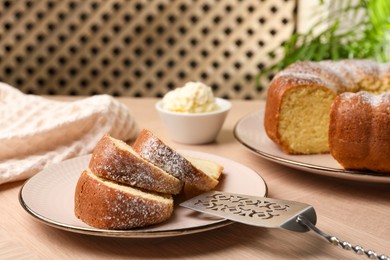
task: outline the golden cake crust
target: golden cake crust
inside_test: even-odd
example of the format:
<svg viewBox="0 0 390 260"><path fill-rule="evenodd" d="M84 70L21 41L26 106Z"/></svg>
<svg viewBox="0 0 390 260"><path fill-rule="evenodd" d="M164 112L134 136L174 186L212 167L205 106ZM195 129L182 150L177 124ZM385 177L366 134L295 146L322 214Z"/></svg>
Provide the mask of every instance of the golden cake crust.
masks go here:
<svg viewBox="0 0 390 260"><path fill-rule="evenodd" d="M358 93L343 93L337 97L332 105L330 120L329 139L330 151L332 155L345 169L354 170L367 170L390 173L390 92L375 96L366 92L360 92Z"/></svg>
<svg viewBox="0 0 390 260"><path fill-rule="evenodd" d="M80 176L76 187L74 200L75 204L74 210L77 217L87 224L94 227L102 229L128 229L136 227L140 227L160 223L168 219L171 215L173 211L173 198L169 195L157 195L151 196L148 193L108 181L96 176L92 173L87 171L83 171Z"/></svg>

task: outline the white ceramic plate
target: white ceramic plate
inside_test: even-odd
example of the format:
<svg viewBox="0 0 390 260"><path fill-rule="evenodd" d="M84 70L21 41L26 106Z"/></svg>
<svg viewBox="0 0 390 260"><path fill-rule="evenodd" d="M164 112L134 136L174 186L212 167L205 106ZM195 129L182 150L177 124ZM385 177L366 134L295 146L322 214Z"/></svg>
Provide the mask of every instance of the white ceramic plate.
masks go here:
<svg viewBox="0 0 390 260"><path fill-rule="evenodd" d="M234 129L234 135L237 140L252 151L264 158L275 162L284 165L308 172L339 178L358 181L369 182L373 182L390 183L390 175L384 175L376 173L363 171L349 171L342 168L338 163L330 154L310 155L289 155L285 153L275 144L269 139L265 131L263 124L264 110L251 113L241 119L236 125Z"/></svg>
<svg viewBox="0 0 390 260"><path fill-rule="evenodd" d="M78 178L82 171L87 168L90 159L90 155L68 160L51 166L42 171L31 178L26 182L20 191L19 198L21 204L24 209L34 217L45 224L61 229L73 232L100 236L119 237L164 237L181 235L200 232L213 229L233 223L228 220L214 217L187 209L176 205L174 212L171 218L164 223L143 228L128 230L103 230L89 226L74 216L74 192ZM194 157L212 160L224 166L223 174L220 183L216 189L228 192L258 196L266 196L267 192L267 186L263 179L253 170L243 165L228 159L214 155L200 152L190 151L179 151L185 154Z"/></svg>

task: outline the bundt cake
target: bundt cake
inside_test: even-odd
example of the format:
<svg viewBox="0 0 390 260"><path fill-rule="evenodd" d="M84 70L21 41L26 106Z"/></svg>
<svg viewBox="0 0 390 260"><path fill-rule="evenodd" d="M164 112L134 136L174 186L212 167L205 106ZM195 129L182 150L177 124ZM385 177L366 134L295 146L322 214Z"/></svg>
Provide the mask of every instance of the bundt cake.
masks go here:
<svg viewBox="0 0 390 260"><path fill-rule="evenodd" d="M277 74L271 82L268 91L264 119L264 126L268 136L288 154L308 154L329 153L328 137L331 105L338 95L345 92L353 92L366 91L372 93L379 93L390 91L390 63L378 63L368 60L352 60L309 62L299 62L291 65Z"/></svg>
<svg viewBox="0 0 390 260"><path fill-rule="evenodd" d="M329 143L331 155L346 169L353 170L368 170L380 172L390 172L390 91L379 95L373 95L367 92L351 93L348 92L338 95L332 105L330 116L329 139Z"/></svg>

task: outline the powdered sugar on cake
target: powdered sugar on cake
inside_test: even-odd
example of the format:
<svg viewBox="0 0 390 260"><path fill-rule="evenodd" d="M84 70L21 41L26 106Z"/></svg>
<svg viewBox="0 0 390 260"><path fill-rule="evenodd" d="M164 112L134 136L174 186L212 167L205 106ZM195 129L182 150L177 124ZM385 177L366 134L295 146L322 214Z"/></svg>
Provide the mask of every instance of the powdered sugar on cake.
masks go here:
<svg viewBox="0 0 390 260"><path fill-rule="evenodd" d="M194 173L193 175L194 170L192 165L181 155L162 143L158 138L152 137L145 140L144 146L148 148L140 150L140 155L154 164L158 167L163 169L174 176L180 179L184 179L190 181L196 181L197 177Z"/></svg>
<svg viewBox="0 0 390 260"><path fill-rule="evenodd" d="M378 107L382 104L388 104L388 105L390 109L390 92L386 92L381 94L376 95L365 91L362 91L357 93L347 92L343 93L340 95L343 99L345 101L352 100L352 98L356 97L360 97L362 101L374 107Z"/></svg>
<svg viewBox="0 0 390 260"><path fill-rule="evenodd" d="M372 91L379 91L390 82L388 75L390 69L388 64L381 64L368 60L354 60L328 61L312 62L308 61L300 62L291 65L277 74L274 79L282 78L296 85L303 85L312 84L325 86L330 88L338 93L347 91L356 92L365 89Z"/></svg>
<svg viewBox="0 0 390 260"><path fill-rule="evenodd" d="M191 183L201 190L209 190L217 185L218 181L212 178L200 170L193 166L191 162L167 145L152 133L145 129L143 129L133 145L134 149L141 157L186 183Z"/></svg>
<svg viewBox="0 0 390 260"><path fill-rule="evenodd" d="M180 192L182 184L179 180L167 173L146 161L141 157L129 146L118 140L116 140L106 135L97 145L95 149L89 165L92 172L99 176L137 187L163 193L176 194Z"/></svg>

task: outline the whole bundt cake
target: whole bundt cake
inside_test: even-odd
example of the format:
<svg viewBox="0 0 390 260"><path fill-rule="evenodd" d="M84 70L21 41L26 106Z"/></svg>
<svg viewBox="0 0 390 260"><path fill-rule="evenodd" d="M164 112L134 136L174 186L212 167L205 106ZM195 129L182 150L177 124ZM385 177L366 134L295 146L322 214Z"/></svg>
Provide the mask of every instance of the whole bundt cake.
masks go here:
<svg viewBox="0 0 390 260"><path fill-rule="evenodd" d="M268 136L288 154L308 154L329 153L328 137L331 105L339 94L346 92L357 92L364 91L377 94L390 90L390 63L379 63L369 60L352 60L309 62L299 62L291 65L277 74L271 82L268 90L264 120L264 126ZM390 109L387 102L387 114ZM366 125L373 122L367 120Z"/></svg>

